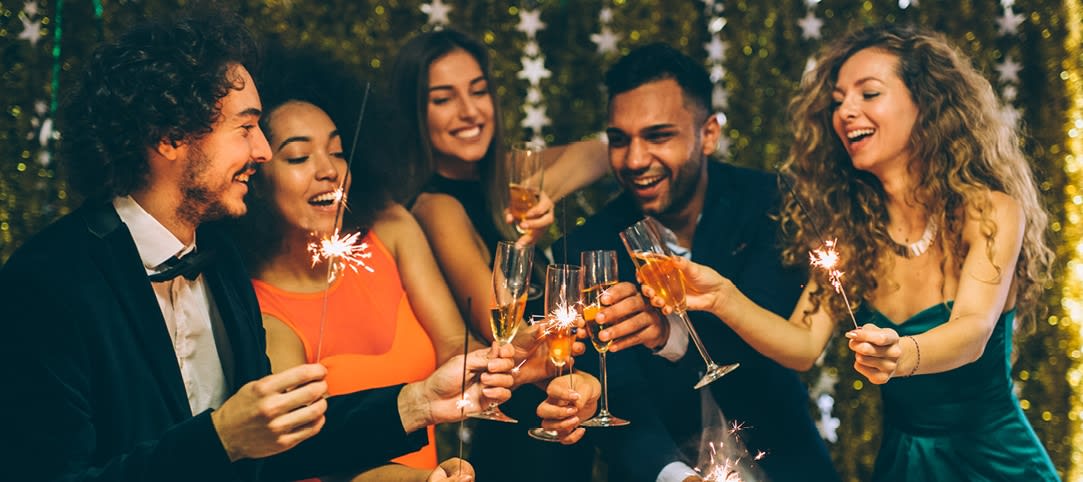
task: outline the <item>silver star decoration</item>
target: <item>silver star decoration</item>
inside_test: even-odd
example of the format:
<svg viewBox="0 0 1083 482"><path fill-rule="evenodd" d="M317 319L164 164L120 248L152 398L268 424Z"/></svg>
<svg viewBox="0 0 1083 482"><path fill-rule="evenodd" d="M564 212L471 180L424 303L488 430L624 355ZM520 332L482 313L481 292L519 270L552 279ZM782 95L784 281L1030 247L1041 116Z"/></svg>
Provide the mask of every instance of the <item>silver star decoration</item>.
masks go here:
<svg viewBox="0 0 1083 482"><path fill-rule="evenodd" d="M821 31L824 22L811 11L807 12L806 16L799 20L798 23L802 31L802 39L818 39L822 38Z"/></svg>
<svg viewBox="0 0 1083 482"><path fill-rule="evenodd" d="M1019 81L1018 73L1022 70L1022 66L1011 58L1007 57L1004 61L998 64L995 68L998 73L998 78L1001 82L1008 83L1018 83Z"/></svg>
<svg viewBox="0 0 1083 482"><path fill-rule="evenodd" d="M713 83L719 82L724 76L725 72L723 65L719 63L716 63L711 66L710 71L710 78Z"/></svg>
<svg viewBox="0 0 1083 482"><path fill-rule="evenodd" d="M43 100L39 100L34 103L34 109L37 115L41 116L45 114L48 108L48 104Z"/></svg>
<svg viewBox="0 0 1083 482"><path fill-rule="evenodd" d="M717 84L713 87L712 94L712 106L719 109L723 109L728 107L728 93L721 85Z"/></svg>
<svg viewBox="0 0 1083 482"><path fill-rule="evenodd" d="M817 6L820 2L822 0L805 0L805 3L808 8L813 8Z"/></svg>
<svg viewBox="0 0 1083 482"><path fill-rule="evenodd" d="M542 100L542 95L540 89L535 86L530 86L527 91L526 99L525 99L528 104L539 104Z"/></svg>
<svg viewBox="0 0 1083 482"><path fill-rule="evenodd" d="M551 120L546 116L546 107L540 105L524 106L525 116L521 123L522 127L531 128L535 133L539 133L543 127L551 124Z"/></svg>
<svg viewBox="0 0 1083 482"><path fill-rule="evenodd" d="M540 20L540 10L536 9L534 10L520 10L520 22L516 27L517 30L523 32L529 37L535 37L537 32L545 28L546 24Z"/></svg>
<svg viewBox="0 0 1083 482"><path fill-rule="evenodd" d="M613 12L609 7L605 7L600 10L599 15L599 22L602 24L608 24L612 21L613 17Z"/></svg>
<svg viewBox="0 0 1083 482"><path fill-rule="evenodd" d="M725 18L721 17L716 17L710 21L708 25L708 31L712 34L716 34L720 32L725 26L727 22Z"/></svg>
<svg viewBox="0 0 1083 482"><path fill-rule="evenodd" d="M420 5L420 10L424 13L428 15L428 19L427 23L433 25L445 25L450 23L449 14L452 9L452 7L443 3L442 0L432 0L432 2Z"/></svg>
<svg viewBox="0 0 1083 482"><path fill-rule="evenodd" d="M1022 111L1011 105L1006 105L1000 109L1000 115L1002 119L1006 124L1014 126L1018 125L1022 117Z"/></svg>
<svg viewBox="0 0 1083 482"><path fill-rule="evenodd" d="M41 128L38 135L38 142L41 147L46 147L49 141L54 137L54 133L53 122L52 118L47 118L41 123Z"/></svg>
<svg viewBox="0 0 1083 482"><path fill-rule="evenodd" d="M544 65L545 57L535 57L535 58L521 57L523 68L516 76L521 79L527 79L531 85L538 85L541 79L550 77L551 73Z"/></svg>
<svg viewBox="0 0 1083 482"><path fill-rule="evenodd" d="M1015 3L1014 0L1001 0L1001 3L1002 7L1007 8L1013 7Z"/></svg>
<svg viewBox="0 0 1083 482"><path fill-rule="evenodd" d="M707 59L710 60L716 60L720 61L724 59L725 51L727 47L726 43L721 41L717 35L712 37L709 43L704 44L704 47L708 54Z"/></svg>
<svg viewBox="0 0 1083 482"><path fill-rule="evenodd" d="M909 6L913 6L917 7L918 5L918 0L899 0L898 4L901 9L905 9L909 7Z"/></svg>
<svg viewBox="0 0 1083 482"><path fill-rule="evenodd" d="M821 417L816 423L817 427L821 433L821 437L833 443L838 440L837 429L840 425L840 420L830 415L833 408L834 401L831 396L824 394L817 399L817 405L819 409Z"/></svg>
<svg viewBox="0 0 1083 482"><path fill-rule="evenodd" d="M1002 15L997 18L998 28L999 35L1004 36L1017 34L1019 26L1024 22L1025 18L1023 15L1014 13L1014 12L1010 7L1006 7Z"/></svg>
<svg viewBox="0 0 1083 482"><path fill-rule="evenodd" d="M41 39L40 31L41 27L41 23L37 21L29 19L28 17L20 16L20 19L23 25L23 29L18 36L17 39L27 40L32 46L36 46L37 42Z"/></svg>
<svg viewBox="0 0 1083 482"><path fill-rule="evenodd" d="M817 60L813 57L809 57L806 62L803 72L806 73L810 72L816 68L817 64Z"/></svg>
<svg viewBox="0 0 1083 482"><path fill-rule="evenodd" d="M598 54L612 53L617 51L617 45L622 36L614 33L608 26L604 26L600 34L591 34L591 41L597 45L597 50Z"/></svg>
<svg viewBox="0 0 1083 482"><path fill-rule="evenodd" d="M1018 92L1014 85L1007 85L1001 89L1001 94L1002 98L1007 102L1013 102L1016 100Z"/></svg>
<svg viewBox="0 0 1083 482"><path fill-rule="evenodd" d="M540 55L540 48L536 41L532 40L529 40L524 47L524 54L530 57L534 57Z"/></svg>
<svg viewBox="0 0 1083 482"><path fill-rule="evenodd" d="M22 10L27 16L36 16L38 13L38 5L36 1L26 1Z"/></svg>

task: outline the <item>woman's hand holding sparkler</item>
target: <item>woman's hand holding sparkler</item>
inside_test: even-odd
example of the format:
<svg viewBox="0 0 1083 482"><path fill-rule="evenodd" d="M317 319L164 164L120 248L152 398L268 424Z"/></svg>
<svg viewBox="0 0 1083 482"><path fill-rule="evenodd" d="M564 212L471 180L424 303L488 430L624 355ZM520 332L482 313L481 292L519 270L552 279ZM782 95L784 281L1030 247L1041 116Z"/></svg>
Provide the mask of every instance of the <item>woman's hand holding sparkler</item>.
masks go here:
<svg viewBox="0 0 1083 482"><path fill-rule="evenodd" d="M867 324L858 329L854 329L845 334L849 339L848 346L855 354L854 368L872 383L877 384L884 384L897 374L902 365L901 360L905 352L903 340L896 331L890 328L881 328L871 324ZM908 365L914 369L908 372L900 371L904 374L913 374L917 367L917 363L912 362ZM913 348L917 347L916 341L913 341Z"/></svg>
<svg viewBox="0 0 1083 482"><path fill-rule="evenodd" d="M583 372L576 373L555 378L546 387L547 398L537 407L536 414L542 419L541 426L546 429L556 431L559 435L560 443L568 445L578 442L585 433L585 429L579 426L582 421L590 418L595 413L601 390L600 381L591 375Z"/></svg>
<svg viewBox="0 0 1083 482"><path fill-rule="evenodd" d="M542 237L551 225L555 222L554 209L554 203L544 191L540 195L538 203L525 212L524 220L520 221L507 208L505 211L505 221L509 224L513 224L518 232L522 234L515 244L522 246L532 244Z"/></svg>
<svg viewBox="0 0 1083 482"><path fill-rule="evenodd" d="M436 371L424 380L408 384L399 395L399 411L406 433L431 425L457 421L466 413L476 412L492 403L499 404L509 399L514 382L511 372L515 364L513 359L514 349L510 344L494 345L490 348L475 350L466 355L466 369L469 375L464 398L462 389L463 367L463 354L457 355L438 367Z"/></svg>
<svg viewBox="0 0 1083 482"><path fill-rule="evenodd" d="M515 350L514 357L517 363L512 372L515 378L516 386L544 381L559 375L559 370L549 362L547 350L541 349L545 347L545 321L537 321L521 327L510 344ZM574 357L585 353L586 347L583 342L574 341L571 350L572 357L568 361L569 366L574 365ZM586 330L580 317L577 321L578 333L585 334Z"/></svg>
<svg viewBox="0 0 1083 482"><path fill-rule="evenodd" d="M469 482L474 481L475 473L474 469L470 463L464 459L455 457L451 457L438 465L430 474L425 482Z"/></svg>

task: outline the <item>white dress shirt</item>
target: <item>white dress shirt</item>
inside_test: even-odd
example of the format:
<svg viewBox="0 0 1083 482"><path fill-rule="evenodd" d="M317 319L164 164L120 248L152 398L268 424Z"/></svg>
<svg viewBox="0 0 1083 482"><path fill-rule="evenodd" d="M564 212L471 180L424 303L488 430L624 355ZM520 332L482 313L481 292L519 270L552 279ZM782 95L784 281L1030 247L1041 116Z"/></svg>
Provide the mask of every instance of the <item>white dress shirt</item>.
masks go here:
<svg viewBox="0 0 1083 482"><path fill-rule="evenodd" d="M193 281L180 276L168 281L151 283L170 335L192 413L197 414L211 408L218 408L226 398L226 382L212 328L212 317L220 318L203 275L199 274ZM123 223L128 227L148 275L164 270L163 263L173 256L180 257L195 250L195 238L191 245L186 246L128 195L114 198L113 205Z"/></svg>

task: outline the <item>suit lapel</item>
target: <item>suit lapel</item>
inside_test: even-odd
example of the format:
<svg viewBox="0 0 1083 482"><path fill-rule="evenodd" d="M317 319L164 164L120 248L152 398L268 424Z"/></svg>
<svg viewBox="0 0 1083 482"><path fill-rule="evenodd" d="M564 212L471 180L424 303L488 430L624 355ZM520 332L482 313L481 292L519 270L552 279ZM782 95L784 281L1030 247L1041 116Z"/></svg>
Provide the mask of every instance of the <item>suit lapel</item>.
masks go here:
<svg viewBox="0 0 1083 482"><path fill-rule="evenodd" d="M166 328L166 324L132 238L126 226L122 223L111 205L104 205L87 208L86 217L88 229L100 241L91 245L90 254L107 283L111 286L131 328L137 343L155 376L156 381L174 419L181 420L190 417L191 413L172 342Z"/></svg>

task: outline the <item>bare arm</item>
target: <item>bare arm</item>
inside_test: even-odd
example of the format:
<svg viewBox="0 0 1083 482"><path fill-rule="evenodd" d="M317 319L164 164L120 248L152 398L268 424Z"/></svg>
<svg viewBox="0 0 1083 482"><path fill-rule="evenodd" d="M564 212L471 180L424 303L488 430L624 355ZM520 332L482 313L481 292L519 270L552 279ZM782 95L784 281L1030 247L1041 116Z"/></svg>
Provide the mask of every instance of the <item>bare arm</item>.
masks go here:
<svg viewBox="0 0 1083 482"><path fill-rule="evenodd" d="M393 204L382 212L372 228L392 253L397 265L402 284L414 313L434 343L438 364L443 363L453 356L463 352L463 339L464 322L426 238L414 217L400 205Z"/></svg>
<svg viewBox="0 0 1083 482"><path fill-rule="evenodd" d="M292 329L282 321L272 316L263 314L263 323L266 334L267 355L271 363L272 373L278 373L292 367L304 364L306 360L305 349L300 339Z"/></svg>
<svg viewBox="0 0 1083 482"><path fill-rule="evenodd" d="M849 333L851 347L857 354L855 368L874 383L884 383L896 374L920 374L939 373L957 368L980 358L1001 314L1012 305L1009 300L1015 267L1021 250L1025 219L1018 203L1005 194L995 192L990 195L996 229L992 244L993 260L989 259L978 215L971 209L967 211L967 220L964 226L963 241L969 247L960 274L959 284L949 321L908 341L900 338L894 330L867 326Z"/></svg>
<svg viewBox="0 0 1083 482"><path fill-rule="evenodd" d="M810 293L816 290L818 285L810 280L800 298L789 321L758 305L742 294L733 283L710 268L679 257L674 257L676 264L685 274L687 295L686 300L689 310L709 311L730 326L739 336L760 353L789 368L802 371L809 370L828 342L835 327L835 320L821 308L805 317L805 311L811 309ZM644 286L644 294L654 297L650 300L654 306L663 307L665 300L654 295L653 291ZM671 307L664 307L663 311L667 313L672 312Z"/></svg>
<svg viewBox="0 0 1083 482"><path fill-rule="evenodd" d="M546 166L543 187L545 191L554 202L566 196L593 183L606 175L609 171L608 155L607 146L597 138L570 144L546 149L543 154Z"/></svg>
<svg viewBox="0 0 1083 482"><path fill-rule="evenodd" d="M422 194L413 207L412 212L424 232L458 306L465 309L470 299L471 312L468 321L488 340L493 340L489 322L489 311L493 296L490 265L491 256L462 206L455 198L443 194Z"/></svg>

